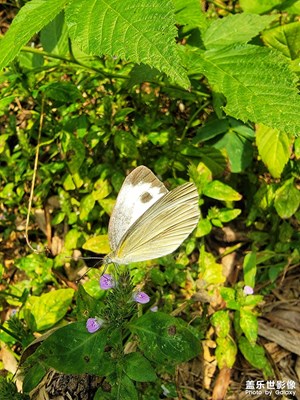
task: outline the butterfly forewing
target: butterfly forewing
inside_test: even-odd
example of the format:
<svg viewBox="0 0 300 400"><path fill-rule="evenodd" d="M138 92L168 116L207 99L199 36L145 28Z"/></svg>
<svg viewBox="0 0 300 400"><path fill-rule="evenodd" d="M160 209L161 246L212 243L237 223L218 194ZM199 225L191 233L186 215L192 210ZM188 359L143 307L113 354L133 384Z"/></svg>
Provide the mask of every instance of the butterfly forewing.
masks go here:
<svg viewBox="0 0 300 400"><path fill-rule="evenodd" d="M136 220L160 198L168 192L168 191L161 181L153 174L151 170L144 166L139 166L130 173L126 178L122 186L116 201L110 220L108 230L110 246L113 251L116 250L122 238Z"/></svg>
<svg viewBox="0 0 300 400"><path fill-rule="evenodd" d="M162 197L151 206L145 213L140 216L124 235L121 239L118 247L112 256L113 261L117 263L124 264L151 259L163 256L176 250L197 225L199 218L198 195L195 185L191 183L187 183L176 188Z"/></svg>

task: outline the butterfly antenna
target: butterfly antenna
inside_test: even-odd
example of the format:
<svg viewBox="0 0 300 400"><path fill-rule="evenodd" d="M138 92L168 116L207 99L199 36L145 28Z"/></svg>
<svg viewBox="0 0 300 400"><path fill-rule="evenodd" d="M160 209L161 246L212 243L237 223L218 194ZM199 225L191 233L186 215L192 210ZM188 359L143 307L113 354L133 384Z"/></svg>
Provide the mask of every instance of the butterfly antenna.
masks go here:
<svg viewBox="0 0 300 400"><path fill-rule="evenodd" d="M101 261L103 261L103 258L99 259L99 257L77 257L80 259L97 259L98 261L93 266L88 268L86 272L78 278L75 282L78 284L80 280L86 276L91 269L96 268ZM105 268L101 275L102 276L106 269L106 265L108 264L105 264ZM68 258L73 258L71 257L65 257Z"/></svg>

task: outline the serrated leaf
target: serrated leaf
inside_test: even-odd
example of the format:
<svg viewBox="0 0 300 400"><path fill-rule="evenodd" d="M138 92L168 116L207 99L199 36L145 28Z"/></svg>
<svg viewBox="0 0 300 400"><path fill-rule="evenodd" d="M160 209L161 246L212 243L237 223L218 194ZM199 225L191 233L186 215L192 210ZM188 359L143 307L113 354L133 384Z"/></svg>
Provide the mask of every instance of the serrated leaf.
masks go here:
<svg viewBox="0 0 300 400"><path fill-rule="evenodd" d="M227 104L224 110L228 114L245 122L249 120L253 122L260 123L295 135L300 129L300 100L295 83L296 79L283 56L267 48L246 44L237 46L230 46L222 49L205 51L195 50L190 54L189 64L191 73L203 73L207 78L215 91L223 93L227 100Z"/></svg>
<svg viewBox="0 0 300 400"><path fill-rule="evenodd" d="M256 142L260 156L261 156L262 160L274 178L279 178L290 156L291 152L291 141L288 135L284 132L259 124L256 131Z"/></svg>
<svg viewBox="0 0 300 400"><path fill-rule="evenodd" d="M294 181L294 177L288 180L276 191L275 196L274 205L277 212L280 217L284 219L289 218L297 211L300 205L300 191L295 186Z"/></svg>
<svg viewBox="0 0 300 400"><path fill-rule="evenodd" d="M137 2L133 0L112 0L108 3L104 0L73 0L66 9L66 22L69 28L69 35L78 45L81 49L89 54L115 56L135 62L147 64L167 74L172 80L185 87L190 85L185 71L181 64L181 59L175 41L176 33L173 2L169 0L162 2L158 0L141 0Z"/></svg>
<svg viewBox="0 0 300 400"><path fill-rule="evenodd" d="M110 250L108 235L100 235L91 238L86 241L82 247L83 247L83 249L91 251L98 254L107 254L111 251Z"/></svg>
<svg viewBox="0 0 300 400"><path fill-rule="evenodd" d="M207 49L214 49L218 47L223 47L240 43L246 43L269 25L273 20L277 18L276 16L260 16L256 14L244 13L241 14L229 15L223 18L220 18L216 20L211 24L202 37L204 44ZM227 33L230 32L230 35Z"/></svg>
<svg viewBox="0 0 300 400"><path fill-rule="evenodd" d="M285 56L292 60L297 59L300 55L300 20L292 23L276 27L276 28L268 30L264 32L262 37L264 42L271 47L276 49L280 51Z"/></svg>
<svg viewBox="0 0 300 400"><path fill-rule="evenodd" d="M0 42L0 68L4 67L11 61L12 61L19 52L22 46L26 45L33 35L38 32L54 18L59 14L68 1L68 0L33 0L28 2L22 7L17 15L14 19L8 31L4 37Z"/></svg>

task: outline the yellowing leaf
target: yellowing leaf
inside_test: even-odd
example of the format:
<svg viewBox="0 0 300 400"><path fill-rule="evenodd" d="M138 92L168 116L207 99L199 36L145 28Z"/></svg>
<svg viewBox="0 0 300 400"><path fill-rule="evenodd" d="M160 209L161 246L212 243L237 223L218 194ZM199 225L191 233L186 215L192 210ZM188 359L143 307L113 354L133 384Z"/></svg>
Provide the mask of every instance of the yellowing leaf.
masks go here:
<svg viewBox="0 0 300 400"><path fill-rule="evenodd" d="M86 250L88 250L98 254L107 254L111 251L110 250L108 235L99 235L88 239L82 247Z"/></svg>

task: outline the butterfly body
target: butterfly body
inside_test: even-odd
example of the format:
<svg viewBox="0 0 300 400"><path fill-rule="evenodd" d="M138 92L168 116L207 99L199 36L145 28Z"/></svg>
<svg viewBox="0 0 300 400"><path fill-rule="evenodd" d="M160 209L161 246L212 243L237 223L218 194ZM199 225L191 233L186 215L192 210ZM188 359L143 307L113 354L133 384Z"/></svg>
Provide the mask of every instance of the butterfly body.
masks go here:
<svg viewBox="0 0 300 400"><path fill-rule="evenodd" d="M112 252L105 257L105 262L112 262L118 264L125 264L157 258L168 254L176 250L197 225L199 218L198 195L197 189L193 183L187 183L179 186L169 192L162 182L145 166L139 166L128 175L122 186L110 219L108 233Z"/></svg>

